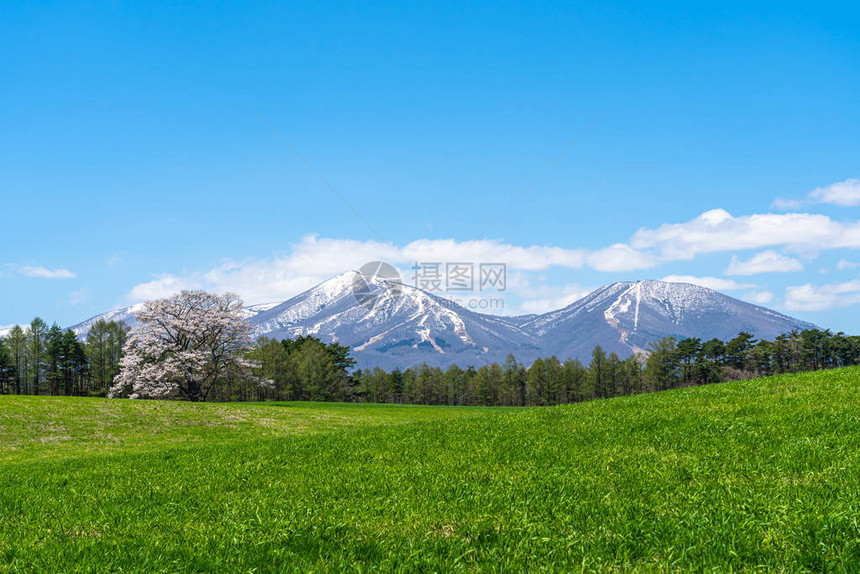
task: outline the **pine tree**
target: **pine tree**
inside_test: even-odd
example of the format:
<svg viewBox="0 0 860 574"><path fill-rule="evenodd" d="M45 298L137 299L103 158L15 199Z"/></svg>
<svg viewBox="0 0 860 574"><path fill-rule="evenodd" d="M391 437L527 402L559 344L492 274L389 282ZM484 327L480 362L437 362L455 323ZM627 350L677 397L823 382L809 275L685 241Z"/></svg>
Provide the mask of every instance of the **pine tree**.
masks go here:
<svg viewBox="0 0 860 574"><path fill-rule="evenodd" d="M28 383L30 394L40 394L42 390L43 379L44 381L46 339L48 330L47 324L40 318L36 316L31 323L26 333L27 341Z"/></svg>
<svg viewBox="0 0 860 574"><path fill-rule="evenodd" d="M62 330L57 323L53 323L46 335L45 340L45 378L49 394L53 396L60 394L60 388L64 379L63 366L65 359L65 348L63 334Z"/></svg>
<svg viewBox="0 0 860 574"><path fill-rule="evenodd" d="M587 371L580 361L568 359L564 364L564 370L563 375L565 379L568 392L568 402L576 402L586 400L588 394L588 385L587 381L588 375Z"/></svg>
<svg viewBox="0 0 860 574"><path fill-rule="evenodd" d="M544 360L544 367L546 374L546 403L552 405L566 402L567 391L563 374L563 366L556 356L551 356Z"/></svg>
<svg viewBox="0 0 860 574"><path fill-rule="evenodd" d="M548 384L545 360L538 358L528 370L527 387L527 404L540 406L548 404Z"/></svg>
<svg viewBox="0 0 860 574"><path fill-rule="evenodd" d="M724 363L725 345L721 340L714 338L701 344L700 355L698 361L698 371L697 380L704 384L716 383L722 381L722 368Z"/></svg>
<svg viewBox="0 0 860 574"><path fill-rule="evenodd" d="M623 384L623 366L622 362L616 353L612 351L606 359L606 397L614 397L622 394Z"/></svg>
<svg viewBox="0 0 860 574"><path fill-rule="evenodd" d="M289 354L295 362L296 373L304 393L305 399L326 401L336 399L338 388L338 373L331 355L327 352L322 343L314 339L308 339L302 343L298 350Z"/></svg>
<svg viewBox="0 0 860 574"><path fill-rule="evenodd" d="M623 395L630 395L643 392L644 388L643 377L644 379L643 368L645 361L644 355L638 354L634 354L627 358L624 362L623 368L624 372L624 382Z"/></svg>
<svg viewBox="0 0 860 574"><path fill-rule="evenodd" d="M403 403L404 381L403 372L398 368L394 368L390 374L388 387L390 390L393 402L398 403Z"/></svg>
<svg viewBox="0 0 860 574"><path fill-rule="evenodd" d="M676 339L673 337L668 337L650 345L650 349L651 353L648 358L646 364L646 377L652 389L659 391L673 388L677 386L679 380L677 369Z"/></svg>
<svg viewBox="0 0 860 574"><path fill-rule="evenodd" d="M599 398L603 398L607 397L606 364L606 353L599 345L593 349L591 361L588 368L589 383L592 396Z"/></svg>
<svg viewBox="0 0 860 574"><path fill-rule="evenodd" d="M294 363L284 345L276 340L261 336L256 342L251 354L251 358L260 365L256 370L259 377L273 382L270 392L272 397L278 400L298 400L301 395L297 381Z"/></svg>
<svg viewBox="0 0 860 574"><path fill-rule="evenodd" d="M8 394L14 390L14 386L15 370L12 358L5 338L0 338L0 394Z"/></svg>
<svg viewBox="0 0 860 574"><path fill-rule="evenodd" d="M109 348L109 323L103 319L99 319L92 325L87 334L86 339L86 346L88 355L90 362L93 381L93 386L97 389L103 389L107 391L113 383L113 377L119 372L111 372L111 354Z"/></svg>
<svg viewBox="0 0 860 574"><path fill-rule="evenodd" d="M744 372L748 370L748 364L749 354L756 342L753 335L747 332L741 332L725 344L725 359L727 364L738 372L738 375L742 376Z"/></svg>
<svg viewBox="0 0 860 574"><path fill-rule="evenodd" d="M698 338L687 338L678 342L676 350L677 358L681 366L681 380L683 385L687 386L697 382L695 363L700 354L701 348L701 340Z"/></svg>
<svg viewBox="0 0 860 574"><path fill-rule="evenodd" d="M447 400L447 405L460 405L464 404L465 388L465 372L456 365L451 365L444 373L443 377L446 390Z"/></svg>
<svg viewBox="0 0 860 574"><path fill-rule="evenodd" d="M509 353L502 367L502 378L501 401L502 406L522 405L524 400L524 388L523 381L520 375L520 367L513 355Z"/></svg>
<svg viewBox="0 0 860 574"><path fill-rule="evenodd" d="M62 364L64 394L68 396L85 394L85 386L89 379L89 363L85 347L79 340L73 331L67 329L63 334L63 341L62 343L64 360Z"/></svg>
<svg viewBox="0 0 860 574"><path fill-rule="evenodd" d="M15 325L6 338L6 342L14 369L14 393L20 395L24 390L24 378L26 375L26 335L23 329L19 325Z"/></svg>

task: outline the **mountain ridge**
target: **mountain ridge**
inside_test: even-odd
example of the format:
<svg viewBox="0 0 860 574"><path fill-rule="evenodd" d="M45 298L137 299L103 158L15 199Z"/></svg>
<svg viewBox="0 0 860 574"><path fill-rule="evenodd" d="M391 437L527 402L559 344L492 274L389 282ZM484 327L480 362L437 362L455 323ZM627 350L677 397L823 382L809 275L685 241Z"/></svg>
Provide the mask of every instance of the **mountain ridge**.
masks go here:
<svg viewBox="0 0 860 574"><path fill-rule="evenodd" d="M587 361L597 345L622 357L647 350L649 344L668 336L728 339L745 330L760 338L772 339L782 333L816 327L814 325L697 285L648 280L618 282L602 286L568 306L547 313L516 316L494 316L467 309L454 302L403 283L350 271L340 274L281 303L248 306L246 319L252 324L255 337L286 338L309 335L350 346L359 367L403 368L424 362L440 367L478 365L503 361L509 353L527 364L539 357L555 355L562 359L573 358ZM71 328L81 337L98 318L130 318L139 305L93 317ZM364 290L359 298L354 293L359 279Z"/></svg>

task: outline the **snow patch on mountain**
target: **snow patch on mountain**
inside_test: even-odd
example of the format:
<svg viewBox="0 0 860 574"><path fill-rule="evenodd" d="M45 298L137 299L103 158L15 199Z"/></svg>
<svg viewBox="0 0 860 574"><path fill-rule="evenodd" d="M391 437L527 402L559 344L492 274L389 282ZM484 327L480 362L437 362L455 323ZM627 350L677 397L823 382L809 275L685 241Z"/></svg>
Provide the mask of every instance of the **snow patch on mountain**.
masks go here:
<svg viewBox="0 0 860 574"><path fill-rule="evenodd" d="M455 363L464 366L503 362L509 353L527 364L539 357L555 355L561 359L575 358L588 362L595 345L624 357L647 350L649 344L668 336L730 339L743 330L761 338L771 339L786 332L815 326L765 308L747 303L697 285L656 281L621 282L603 286L568 306L542 315L499 317L474 312L417 288L377 277L367 277L350 270L286 301L246 307L244 316L251 322L255 335L278 339L309 335L351 347L360 367L403 368L424 362L444 367ZM72 328L81 337L97 319L123 320L132 325L139 305L97 316ZM353 286L361 285L361 297L357 297Z"/></svg>
<svg viewBox="0 0 860 574"><path fill-rule="evenodd" d="M99 320L122 322L133 328L137 325L136 316L137 312L143 309L144 303L139 303L128 307L114 310L93 317L70 327L77 337L86 341L86 335L95 323ZM266 303L243 308L243 318L249 320L259 314L279 304L278 303Z"/></svg>

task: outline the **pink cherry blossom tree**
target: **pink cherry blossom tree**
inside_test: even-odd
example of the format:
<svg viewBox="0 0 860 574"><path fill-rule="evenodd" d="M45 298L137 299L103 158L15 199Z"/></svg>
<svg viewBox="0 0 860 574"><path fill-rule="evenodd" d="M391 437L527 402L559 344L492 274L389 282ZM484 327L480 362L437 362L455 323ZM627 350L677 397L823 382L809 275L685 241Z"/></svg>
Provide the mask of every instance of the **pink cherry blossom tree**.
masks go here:
<svg viewBox="0 0 860 574"><path fill-rule="evenodd" d="M121 369L110 392L110 397L149 398L183 398L193 401L205 401L214 385L228 377L255 380L250 370L257 365L245 356L251 345L250 324L242 318L243 303L237 295L230 293L219 295L198 291L184 291L163 299L148 301L136 315L138 325L129 335L124 348L125 355L120 362ZM264 385L268 382L257 380Z"/></svg>

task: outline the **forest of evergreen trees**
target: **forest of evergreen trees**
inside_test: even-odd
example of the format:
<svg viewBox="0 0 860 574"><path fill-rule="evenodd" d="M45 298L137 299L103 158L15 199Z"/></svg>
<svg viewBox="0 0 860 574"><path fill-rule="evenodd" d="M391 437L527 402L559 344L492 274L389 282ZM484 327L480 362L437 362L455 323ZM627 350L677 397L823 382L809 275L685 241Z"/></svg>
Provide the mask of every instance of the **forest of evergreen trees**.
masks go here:
<svg viewBox="0 0 860 574"><path fill-rule="evenodd" d="M463 368L456 366L443 369L425 364L403 370L386 371L380 368L350 371L353 364L348 348L336 344L328 345L312 337L280 341L263 338L258 340L252 355L260 364L260 376L274 382L271 390L246 386L245 395L224 394L220 397L287 400L353 401L442 405L488 405L507 406L552 405L793 372L808 371L860 364L860 337L814 329L780 335L774 341L758 340L743 331L729 341L665 338L650 346L648 356L636 355L623 359L596 347L587 366L577 360L561 360L554 356L536 361L530 366L524 365L511 356L502 364Z"/></svg>
<svg viewBox="0 0 860 574"><path fill-rule="evenodd" d="M45 321L37 317L25 328L14 326L6 337L0 337L0 394L60 395L69 396L105 396L114 378L119 373L119 361L122 356L122 348L129 330L125 323L107 322L101 319L92 325L85 343L81 342L71 330L62 330L56 323L49 327Z"/></svg>
<svg viewBox="0 0 860 574"><path fill-rule="evenodd" d="M729 341L665 338L650 346L648 354L622 358L596 347L588 364L573 359L541 358L528 367L509 355L505 363L463 368L454 366L444 369L423 364L403 370L386 371L380 368L352 370L355 365L349 348L335 343L327 344L312 336L278 341L264 337L257 340L249 355L259 366L255 375L272 382L266 387L228 375L215 386L210 401L287 400L348 401L442 405L490 405L507 406L552 405L785 373L816 370L860 364L860 337L814 329L781 335L772 341L758 340L744 331ZM123 345L130 329L123 323L96 321L83 343L74 333L36 318L25 328L15 326L7 336L0 338L0 394L105 396L119 371Z"/></svg>

